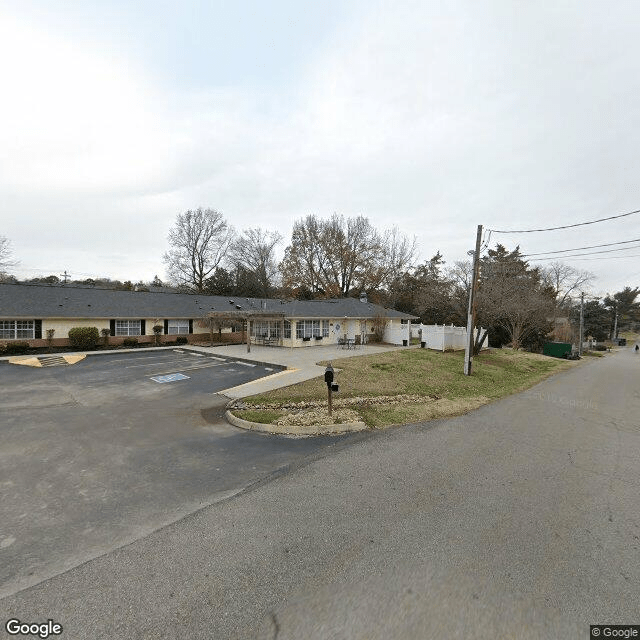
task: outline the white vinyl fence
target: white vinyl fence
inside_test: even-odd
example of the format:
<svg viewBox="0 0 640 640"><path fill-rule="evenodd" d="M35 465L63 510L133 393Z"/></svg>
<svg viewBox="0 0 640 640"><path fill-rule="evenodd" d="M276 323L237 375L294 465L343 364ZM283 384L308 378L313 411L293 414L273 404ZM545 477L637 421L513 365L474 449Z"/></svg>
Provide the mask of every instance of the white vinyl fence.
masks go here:
<svg viewBox="0 0 640 640"><path fill-rule="evenodd" d="M410 324L401 324L397 321L391 321L386 324L383 341L390 344L401 345L406 343L407 347L410 343Z"/></svg>
<svg viewBox="0 0 640 640"><path fill-rule="evenodd" d="M449 350L462 350L466 348L467 338L467 331L466 327L456 327L452 325L420 325L421 333L420 335L421 347L431 349L442 351ZM481 348L488 347L488 334L482 344ZM478 335L478 331L483 331L483 328L476 328L474 332L475 339Z"/></svg>

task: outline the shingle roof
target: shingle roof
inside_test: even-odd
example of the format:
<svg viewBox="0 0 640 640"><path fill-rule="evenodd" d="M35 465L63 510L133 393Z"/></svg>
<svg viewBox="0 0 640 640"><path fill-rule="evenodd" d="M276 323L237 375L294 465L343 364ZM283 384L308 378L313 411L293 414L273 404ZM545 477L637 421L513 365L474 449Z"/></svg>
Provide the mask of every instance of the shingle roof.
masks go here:
<svg viewBox="0 0 640 640"><path fill-rule="evenodd" d="M391 318L415 318L413 316L370 303L364 303L355 298L303 301L298 300L288 301L269 299L125 291L57 286L0 284L0 318L12 319L73 318L118 318L127 319L150 318L199 318L211 311L237 311L238 305L242 311L264 310L263 303L267 311L284 312L287 318L334 318L345 317L364 318L382 315Z"/></svg>

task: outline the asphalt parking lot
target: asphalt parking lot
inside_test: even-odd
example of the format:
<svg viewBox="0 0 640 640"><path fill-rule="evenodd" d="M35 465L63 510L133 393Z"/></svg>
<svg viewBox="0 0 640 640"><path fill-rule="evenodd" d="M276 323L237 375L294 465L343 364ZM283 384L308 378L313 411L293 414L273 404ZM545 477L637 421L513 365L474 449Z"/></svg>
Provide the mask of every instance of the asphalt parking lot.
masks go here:
<svg viewBox="0 0 640 640"><path fill-rule="evenodd" d="M240 430L228 425L223 418L227 398L217 392L276 372L279 368L176 349L135 353L89 356L74 366L37 368L0 363L0 597L6 596L144 536L207 505L226 498L268 478L362 436L304 439L269 436Z"/></svg>

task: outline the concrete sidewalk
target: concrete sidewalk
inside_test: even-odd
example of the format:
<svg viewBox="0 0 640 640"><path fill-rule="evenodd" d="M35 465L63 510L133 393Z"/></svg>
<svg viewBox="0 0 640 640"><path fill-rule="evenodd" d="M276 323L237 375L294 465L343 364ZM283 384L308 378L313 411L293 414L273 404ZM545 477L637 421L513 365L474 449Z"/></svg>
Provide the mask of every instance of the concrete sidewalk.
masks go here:
<svg viewBox="0 0 640 640"><path fill-rule="evenodd" d="M223 390L219 393L232 399L236 399L266 392L324 375L325 367L316 364L321 361L334 360L342 358L376 354L406 348L397 346L368 345L360 346L354 350L344 350L335 346L300 348L268 347L253 345L249 354L246 345L235 345L208 347L189 345L188 349L258 363L285 366L287 370L241 385Z"/></svg>

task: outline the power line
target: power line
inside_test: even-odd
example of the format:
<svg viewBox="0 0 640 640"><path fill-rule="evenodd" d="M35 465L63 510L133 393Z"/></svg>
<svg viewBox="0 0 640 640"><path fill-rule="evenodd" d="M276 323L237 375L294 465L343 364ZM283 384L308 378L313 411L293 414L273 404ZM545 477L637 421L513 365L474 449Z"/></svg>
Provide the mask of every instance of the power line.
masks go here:
<svg viewBox="0 0 640 640"><path fill-rule="evenodd" d="M635 242L640 242L640 238L638 239L609 243L589 246L579 247L571 249L560 250L556 251L549 251L537 253L527 254L522 254L522 257L528 257L544 255L553 254L557 254L588 249L604 247L613 246L623 244L629 244ZM636 247L629 247L632 249L638 248Z"/></svg>
<svg viewBox="0 0 640 640"><path fill-rule="evenodd" d="M485 236L485 240L484 238L480 251L480 253L489 248L491 236L491 232L490 230L486 230Z"/></svg>
<svg viewBox="0 0 640 640"><path fill-rule="evenodd" d="M638 246L633 246L631 247L623 247L615 249L596 251L586 253L570 255L566 255L562 256L563 259L567 257L567 259L576 257L593 255L607 253L622 251L627 250L635 250L639 248ZM533 261L537 261L552 260L557 259L557 256L549 256L551 257L535 258L534 257Z"/></svg>
<svg viewBox="0 0 640 640"><path fill-rule="evenodd" d="M621 259L625 259L637 257L640 257L640 254L633 254L635 255L615 256L610 256L594 258L576 258L577 260L584 261L600 260Z"/></svg>
<svg viewBox="0 0 640 640"><path fill-rule="evenodd" d="M565 229L588 225L629 216L640 213L640 209L629 212L590 221L555 227L551 228L520 230L501 230L489 229L488 231L495 233L507 234L510 233L528 233L550 231L560 230Z"/></svg>

